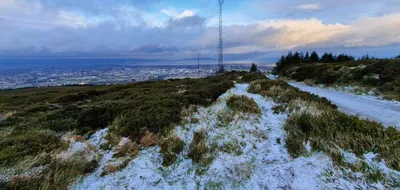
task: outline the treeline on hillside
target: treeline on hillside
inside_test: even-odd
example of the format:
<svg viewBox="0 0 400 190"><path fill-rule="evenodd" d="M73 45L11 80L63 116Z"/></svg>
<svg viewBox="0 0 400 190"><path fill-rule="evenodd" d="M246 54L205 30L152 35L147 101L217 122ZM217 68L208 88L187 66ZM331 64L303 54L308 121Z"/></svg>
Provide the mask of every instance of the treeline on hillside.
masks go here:
<svg viewBox="0 0 400 190"><path fill-rule="evenodd" d="M275 72L278 73L284 68L291 65L302 63L333 63L340 62L353 61L355 60L354 56L343 54L335 55L331 53L325 53L320 57L317 52L313 51L311 54L308 52L305 53L301 52L296 52L294 53L290 52L285 56L286 55L281 56L280 60L276 63ZM367 60L371 58L367 55L362 57L363 60Z"/></svg>

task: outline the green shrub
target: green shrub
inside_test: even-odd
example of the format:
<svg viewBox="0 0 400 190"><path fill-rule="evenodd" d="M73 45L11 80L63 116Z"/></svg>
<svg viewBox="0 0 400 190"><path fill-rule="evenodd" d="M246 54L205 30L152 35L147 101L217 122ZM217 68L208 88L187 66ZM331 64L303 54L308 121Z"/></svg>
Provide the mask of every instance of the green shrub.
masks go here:
<svg viewBox="0 0 400 190"><path fill-rule="evenodd" d="M380 75L380 80L386 82L390 82L395 80L396 79L400 78L400 62L399 64L395 64L389 67L382 71L382 73Z"/></svg>
<svg viewBox="0 0 400 190"><path fill-rule="evenodd" d="M22 160L27 156L31 156L39 154L43 152L49 152L53 150L62 146L62 144L56 134L48 131L26 131L19 133L11 134L0 140L0 167L9 165L13 165Z"/></svg>
<svg viewBox="0 0 400 190"><path fill-rule="evenodd" d="M244 83L249 83L256 80L266 79L267 78L264 74L260 73L244 73L243 72L242 77L239 81L239 82Z"/></svg>
<svg viewBox="0 0 400 190"><path fill-rule="evenodd" d="M322 73L318 75L316 79L316 83L323 84L328 84L328 85L336 83L341 76L340 74L333 71L327 71L325 72L320 72Z"/></svg>
<svg viewBox="0 0 400 190"><path fill-rule="evenodd" d="M97 129L104 128L111 122L114 117L112 110L109 109L104 107L88 107L90 108L85 108L79 115L77 119L77 125L80 127L79 130L86 132Z"/></svg>

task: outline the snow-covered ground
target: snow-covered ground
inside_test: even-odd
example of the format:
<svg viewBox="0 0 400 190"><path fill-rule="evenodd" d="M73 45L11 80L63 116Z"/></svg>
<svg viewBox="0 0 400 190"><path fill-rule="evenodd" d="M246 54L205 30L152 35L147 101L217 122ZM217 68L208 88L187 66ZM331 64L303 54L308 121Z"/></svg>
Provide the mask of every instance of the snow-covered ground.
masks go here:
<svg viewBox="0 0 400 190"><path fill-rule="evenodd" d="M175 163L168 167L162 166L162 156L158 146L142 150L124 169L104 176L99 175L108 162L113 162L112 152L101 150L100 145L104 140L107 130L101 130L94 134L89 141L103 154L99 167L95 172L81 178L71 185L70 189L213 189L331 189L340 188L345 184L347 189L366 188L373 188L365 184L365 180L361 178L359 183L354 182L339 170L333 166L331 158L322 153L310 152L308 156L294 159L289 155L285 146L286 133L283 128L288 116L286 113L275 115L272 109L276 104L272 101L256 94L247 93L248 84L237 84L234 88L225 93L211 106L207 108L200 108L192 117L197 118L199 122L176 127L173 133L182 139L185 144L183 152L179 154ZM236 115L233 121L226 126L218 125L218 113L229 111L225 103L231 95L244 95L254 99L262 112L261 116L251 115ZM203 129L207 134L207 145L211 151L211 147L217 147L217 151L211 152L213 160L208 168L194 163L188 157L189 145L193 139L193 133ZM227 144L236 151L225 151L218 149ZM374 189L384 189L383 185L377 184ZM353 161L358 159L353 157ZM333 174L335 178L331 179Z"/></svg>

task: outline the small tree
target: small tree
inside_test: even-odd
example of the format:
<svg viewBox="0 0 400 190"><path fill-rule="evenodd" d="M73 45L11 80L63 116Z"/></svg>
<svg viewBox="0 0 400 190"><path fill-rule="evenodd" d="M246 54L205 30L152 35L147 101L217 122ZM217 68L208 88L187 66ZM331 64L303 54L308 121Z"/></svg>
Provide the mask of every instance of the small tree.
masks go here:
<svg viewBox="0 0 400 190"><path fill-rule="evenodd" d="M304 63L309 63L310 61L310 59L309 52L306 52L306 53L303 60Z"/></svg>
<svg viewBox="0 0 400 190"><path fill-rule="evenodd" d="M250 69L250 73L254 73L258 71L257 65L253 63L252 64Z"/></svg>
<svg viewBox="0 0 400 190"><path fill-rule="evenodd" d="M314 51L313 51L310 57L311 64L312 63L314 63L319 62L319 58L318 54Z"/></svg>
<svg viewBox="0 0 400 190"><path fill-rule="evenodd" d="M400 59L400 53L399 55L394 58Z"/></svg>

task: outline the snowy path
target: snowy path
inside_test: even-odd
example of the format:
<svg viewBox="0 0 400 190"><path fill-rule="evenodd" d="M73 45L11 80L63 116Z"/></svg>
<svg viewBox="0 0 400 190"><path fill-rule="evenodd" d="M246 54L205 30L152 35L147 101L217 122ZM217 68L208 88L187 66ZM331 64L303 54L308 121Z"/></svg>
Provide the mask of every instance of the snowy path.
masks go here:
<svg viewBox="0 0 400 190"><path fill-rule="evenodd" d="M395 126L400 130L400 103L392 101L380 100L374 97L362 95L356 95L344 92L318 87L309 86L299 83L289 82L289 84L300 89L320 96L329 99L332 103L336 104L341 111L354 115L359 115L361 118L373 120L381 123L385 126Z"/></svg>
<svg viewBox="0 0 400 190"><path fill-rule="evenodd" d="M368 119L376 121L381 123L386 127L390 126L394 126L398 129L400 129L400 102L390 101L377 99L376 97L364 95L356 95L344 92L318 87L305 85L301 83L295 82L287 82L291 85L300 89L301 90L309 92L328 99L333 103L337 105L340 110L349 114L356 115L364 119ZM276 76L268 75L267 77L272 80L277 80Z"/></svg>

